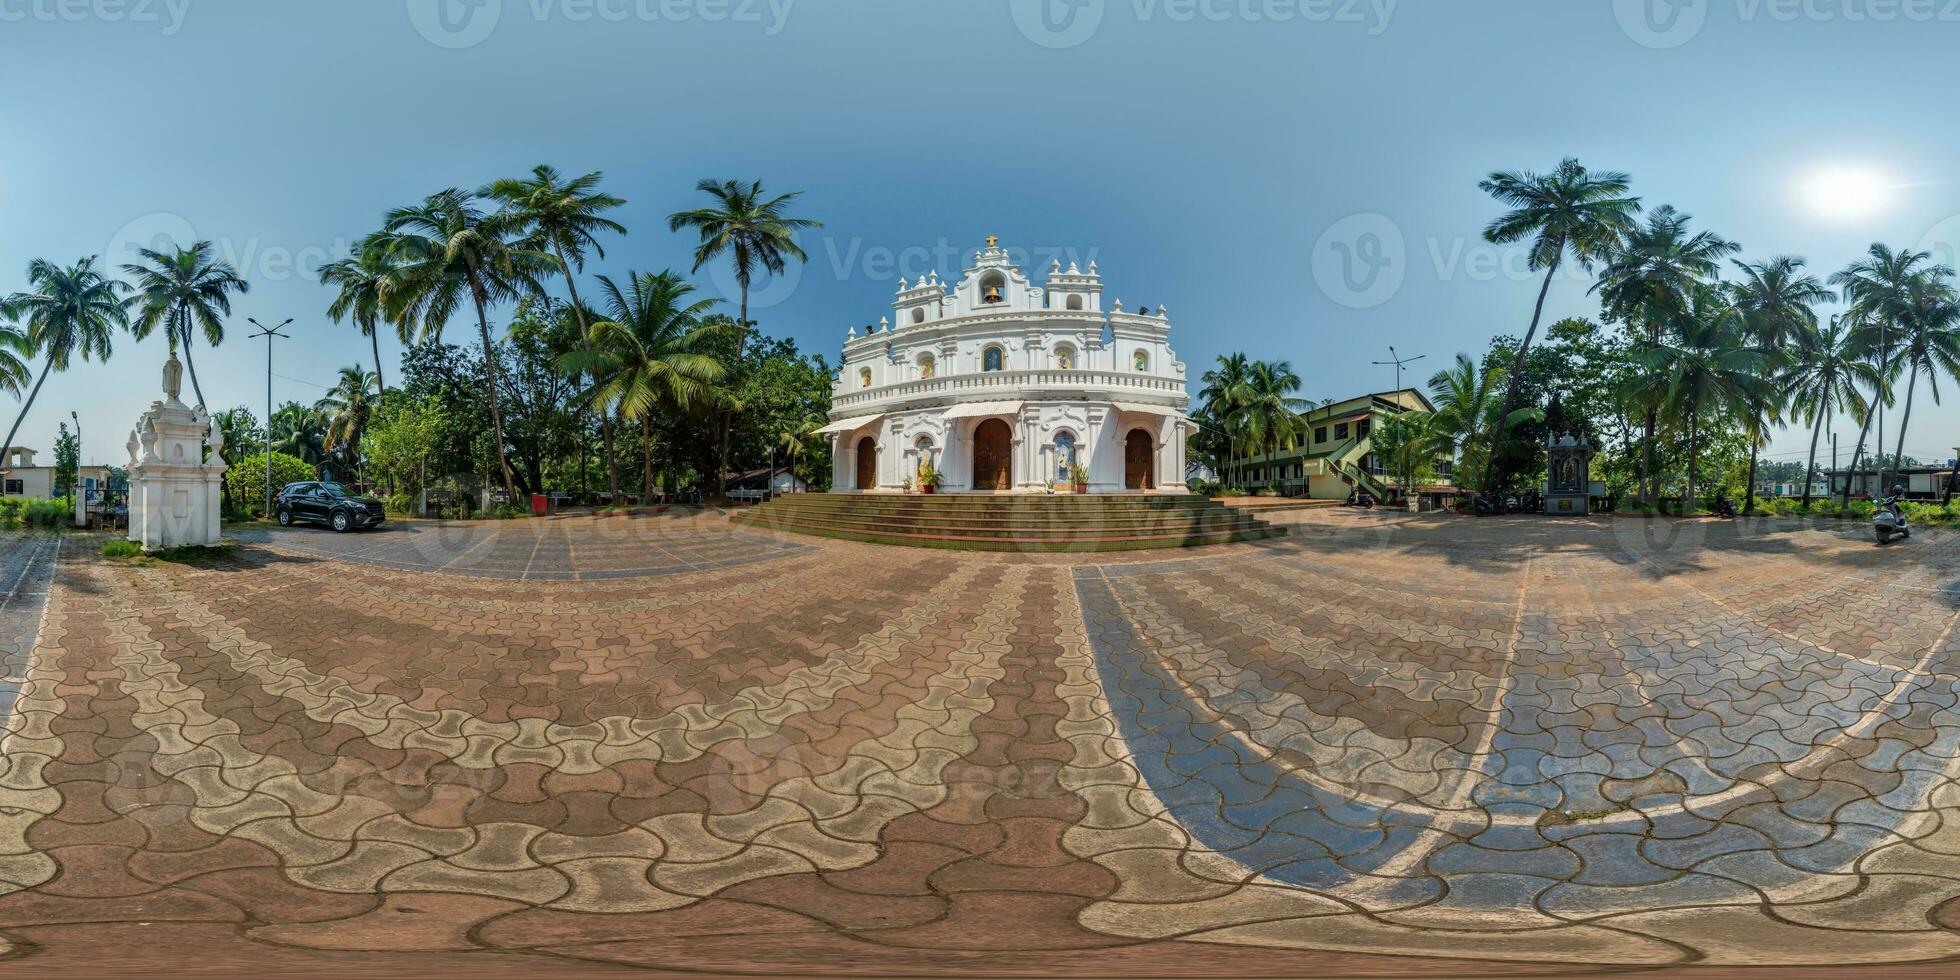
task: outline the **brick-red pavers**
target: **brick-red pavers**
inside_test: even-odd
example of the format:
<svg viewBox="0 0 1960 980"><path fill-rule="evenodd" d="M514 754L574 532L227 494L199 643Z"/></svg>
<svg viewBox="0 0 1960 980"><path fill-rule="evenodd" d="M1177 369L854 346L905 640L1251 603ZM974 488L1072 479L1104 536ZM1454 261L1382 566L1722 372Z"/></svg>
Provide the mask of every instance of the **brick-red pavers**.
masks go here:
<svg viewBox="0 0 1960 980"><path fill-rule="evenodd" d="M1856 529L1697 522L1416 519L1306 513L1286 541L1145 558L953 554L753 535L708 516L646 526L595 520L476 525L432 551L436 524L378 535L249 535L222 557L191 565L102 559L97 538L0 535L0 665L0 940L21 968L158 973L822 972L843 975L1436 975L1875 965L1933 975L1960 950L1948 905L1960 892L1960 691L1954 663L1960 539L1937 531L1881 551Z"/></svg>

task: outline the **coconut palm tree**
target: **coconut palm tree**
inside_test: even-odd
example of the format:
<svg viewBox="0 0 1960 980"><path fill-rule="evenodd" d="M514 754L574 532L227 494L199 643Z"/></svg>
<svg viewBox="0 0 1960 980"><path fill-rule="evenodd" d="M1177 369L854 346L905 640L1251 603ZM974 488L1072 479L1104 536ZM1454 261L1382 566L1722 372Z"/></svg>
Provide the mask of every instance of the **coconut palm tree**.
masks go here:
<svg viewBox="0 0 1960 980"><path fill-rule="evenodd" d="M1688 441L1686 505L1691 513L1696 505L1696 482L1702 424L1725 414L1744 416L1753 404L1766 397L1762 355L1750 343L1739 314L1714 287L1698 289L1686 317L1679 322L1675 334L1637 349L1634 355L1649 376L1664 379L1666 404L1685 424Z"/></svg>
<svg viewBox="0 0 1960 980"><path fill-rule="evenodd" d="M1517 425L1542 417L1544 411L1534 405L1507 410L1499 389L1507 384L1507 370L1501 366L1483 370L1466 354L1459 353L1453 366L1432 376L1428 384L1436 410L1430 431L1437 444L1459 459L1458 472L1461 476L1480 471L1485 473L1485 490L1493 485L1487 468L1489 449L1502 434Z"/></svg>
<svg viewBox="0 0 1960 980"><path fill-rule="evenodd" d="M1734 262L1743 277L1727 288L1746 340L1760 354L1765 375L1773 375L1794 359L1791 348L1817 335L1819 321L1814 308L1817 304L1836 301L1836 295L1815 277L1804 272L1805 260L1792 256L1779 256L1759 263ZM1751 451L1743 512L1753 508L1759 453L1768 423L1779 421L1779 397L1786 389L1782 384L1755 385L1747 423Z"/></svg>
<svg viewBox="0 0 1960 980"><path fill-rule="evenodd" d="M1240 410L1250 398L1247 383L1251 371L1249 359L1242 353L1217 356L1218 366L1202 375L1203 387L1199 394L1203 414L1225 440L1228 470L1238 457L1242 439ZM1233 478L1228 474L1221 474L1229 481Z"/></svg>
<svg viewBox="0 0 1960 980"><path fill-rule="evenodd" d="M623 419L640 423L644 464L643 491L649 498L653 492L652 419L657 411L687 412L727 406L733 400L720 384L727 374L726 366L704 350L722 328L704 321L715 299L689 300L695 288L669 269L659 274L629 273L624 287L605 276L598 277L608 318L592 325L592 348L563 354L557 362L560 372L597 379L583 400L605 411L617 410Z"/></svg>
<svg viewBox="0 0 1960 980"><path fill-rule="evenodd" d="M8 340L8 347L42 357L43 366L4 440L0 440L0 462L7 458L12 442L51 372L68 370L77 355L84 360L106 361L112 352L114 332L130 328L128 288L122 281L104 276L94 265L96 256L88 256L67 269L37 258L27 268L28 291L11 295L0 303L0 316L21 322L25 340Z"/></svg>
<svg viewBox="0 0 1960 980"><path fill-rule="evenodd" d="M1801 504L1809 507L1818 444L1826 419L1846 410L1856 416L1864 416L1869 406L1860 390L1861 384L1877 392L1881 381L1877 367L1864 357L1850 328L1835 319L1830 325L1798 339L1794 346L1794 356L1784 367L1778 383L1789 395L1791 408L1813 427Z"/></svg>
<svg viewBox="0 0 1960 980"><path fill-rule="evenodd" d="M1873 245L1869 259L1855 263L1839 275L1852 305L1868 312L1882 330L1875 342L1886 362L1897 364L1905 380L1905 403L1891 467L1896 472L1902 460L1904 442L1910 423L1916 389L1922 375L1929 381L1936 405L1939 401L1938 376L1960 377L1960 303L1952 284L1953 271L1943 266L1929 265L1930 255L1922 252L1893 252L1881 245ZM1881 457L1881 484L1886 467Z"/></svg>
<svg viewBox="0 0 1960 980"><path fill-rule="evenodd" d="M338 456L345 467L358 472L361 457L360 445L366 430L373 421L378 397L378 376L355 364L340 369L337 383L314 405L314 411L327 417L322 448L325 453Z"/></svg>
<svg viewBox="0 0 1960 980"><path fill-rule="evenodd" d="M518 494L508 459L500 401L496 346L489 329L488 307L540 292L536 278L555 268L551 256L524 242L522 219L507 210L488 215L473 196L452 187L431 195L419 204L390 211L382 229L391 258L400 263L388 291L387 313L396 320L418 324L420 342L439 340L442 330L466 301L473 307L477 320L499 468L504 488L513 502Z"/></svg>
<svg viewBox="0 0 1960 980"><path fill-rule="evenodd" d="M0 390L17 397L32 374L30 364L34 352L27 331L6 323L0 323Z"/></svg>
<svg viewBox="0 0 1960 980"><path fill-rule="evenodd" d="M269 428L273 450L299 459L318 469L328 456L326 446L329 418L318 410L291 401L277 408L271 418Z"/></svg>
<svg viewBox="0 0 1960 980"><path fill-rule="evenodd" d="M1545 272L1528 329L1513 358L1503 414L1515 410L1526 357L1539 329L1551 284L1567 256L1587 270L1612 255L1622 235L1631 229L1641 207L1639 198L1628 196L1631 176L1618 172L1591 172L1576 159L1568 158L1547 174L1519 171L1493 172L1478 187L1510 209L1492 221L1483 234L1487 241L1500 245L1529 240L1528 268Z"/></svg>
<svg viewBox="0 0 1960 980"><path fill-rule="evenodd" d="M216 257L213 243L204 240L188 248L176 247L167 253L145 248L137 251L143 262L123 266L123 272L135 281L136 316L132 323L132 333L140 341L160 325L165 327L172 352L181 348L199 407L206 406L192 355L194 329L202 333L210 347L220 346L224 338L224 318L231 314L230 295L249 293L250 285L232 266Z"/></svg>
<svg viewBox="0 0 1960 980"><path fill-rule="evenodd" d="M397 265L390 256L387 240L383 236L370 235L359 243L350 257L324 266L319 273L322 284L336 288L338 292L328 309L328 315L337 324L350 317L356 326L371 342L377 391L385 393L385 380L378 343L378 330L381 321L387 318L388 295L397 271ZM409 339L409 324L397 322L397 335L406 343Z"/></svg>
<svg viewBox="0 0 1960 980"><path fill-rule="evenodd" d="M1740 246L1709 232L1689 232L1692 216L1665 205L1649 214L1646 223L1626 231L1593 289L1600 294L1606 318L1638 328L1649 346L1661 345L1666 334L1687 318L1695 295L1718 271L1722 260L1740 250ZM1645 413L1640 478L1641 500L1650 499L1654 488L1653 465L1660 407L1657 387L1630 393L1629 404Z"/></svg>
<svg viewBox="0 0 1960 980"><path fill-rule="evenodd" d="M1302 414L1312 409L1312 402L1295 396L1301 385L1301 379L1288 361L1252 361L1248 367L1244 385L1244 396L1235 413L1249 449L1254 449L1270 459L1283 450L1296 447L1304 430Z"/></svg>
<svg viewBox="0 0 1960 980"><path fill-rule="evenodd" d="M1838 319L1846 328L1848 345L1854 355L1866 363L1872 371L1871 394L1863 411L1858 414L1860 430L1846 474L1840 505L1848 505L1853 481L1851 474L1859 472L1864 449L1880 407L1896 405L1896 390L1893 385L1898 373L1897 365L1890 357L1889 333L1879 325L1871 311L1855 304Z"/></svg>
<svg viewBox="0 0 1960 980"><path fill-rule="evenodd" d="M505 208L515 216L530 241L530 247L549 252L555 260L558 274L564 278L584 348L590 348L591 319L578 294L575 272L582 271L588 252L604 259L605 254L598 235L602 232L626 235L626 227L602 214L626 204L624 199L597 191L603 172L595 171L565 182L557 170L547 165L538 165L529 179L507 179L494 182L484 193L503 202ZM600 421L614 499L618 498L617 461L610 413L601 413Z"/></svg>
<svg viewBox="0 0 1960 980"><path fill-rule="evenodd" d="M691 271L698 272L708 262L727 256L739 289L739 314L735 334L737 360L743 354L750 326L749 295L754 277L759 271L778 276L786 270L788 260L807 261L807 256L794 237L799 230L821 228L822 222L788 215L789 206L802 194L796 191L766 199L759 179L745 185L739 181L702 179L696 188L713 199L712 206L673 213L669 218L670 232L692 227L699 234ZM720 458L717 465L716 486L720 488L722 472L726 470L732 421L725 412L720 420Z"/></svg>

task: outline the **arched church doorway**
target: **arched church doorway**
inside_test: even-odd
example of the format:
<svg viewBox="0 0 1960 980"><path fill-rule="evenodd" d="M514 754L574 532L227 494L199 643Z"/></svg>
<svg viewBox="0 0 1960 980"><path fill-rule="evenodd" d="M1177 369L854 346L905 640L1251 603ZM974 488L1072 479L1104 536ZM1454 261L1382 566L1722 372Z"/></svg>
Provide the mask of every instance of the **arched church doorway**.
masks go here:
<svg viewBox="0 0 1960 980"><path fill-rule="evenodd" d="M877 484L876 467L877 450L875 440L870 437L864 437L857 442L856 459L856 490L874 490Z"/></svg>
<svg viewBox="0 0 1960 980"><path fill-rule="evenodd" d="M1154 440L1148 432L1142 429L1133 429L1127 436L1125 446L1126 489L1134 490L1154 490Z"/></svg>
<svg viewBox="0 0 1960 980"><path fill-rule="evenodd" d="M986 419L976 427L973 439L973 454L974 466L973 489L978 490L1006 491L1012 489L1012 434L1007 423L999 419Z"/></svg>

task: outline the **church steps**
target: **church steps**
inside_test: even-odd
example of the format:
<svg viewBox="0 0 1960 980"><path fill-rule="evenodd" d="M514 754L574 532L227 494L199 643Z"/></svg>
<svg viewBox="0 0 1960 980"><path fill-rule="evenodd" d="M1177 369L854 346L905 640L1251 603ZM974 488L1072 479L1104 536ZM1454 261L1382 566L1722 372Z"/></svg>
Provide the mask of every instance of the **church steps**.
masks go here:
<svg viewBox="0 0 1960 980"><path fill-rule="evenodd" d="M888 544L993 551L1103 551L1181 547L1265 539L1286 533L1259 518L1200 496L915 496L809 495L788 497L733 515L734 522L750 527Z"/></svg>

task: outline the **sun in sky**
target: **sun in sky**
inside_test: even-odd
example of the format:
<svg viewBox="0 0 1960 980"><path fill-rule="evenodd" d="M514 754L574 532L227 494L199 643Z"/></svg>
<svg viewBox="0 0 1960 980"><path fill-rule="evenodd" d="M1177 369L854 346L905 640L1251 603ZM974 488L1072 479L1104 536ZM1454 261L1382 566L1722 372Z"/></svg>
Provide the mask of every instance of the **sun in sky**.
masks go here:
<svg viewBox="0 0 1960 980"><path fill-rule="evenodd" d="M1800 198L1808 210L1819 217L1834 221L1852 221L1881 214L1894 203L1900 192L1911 185L1880 167L1864 164L1837 163L1821 165L1801 175L1797 183Z"/></svg>

